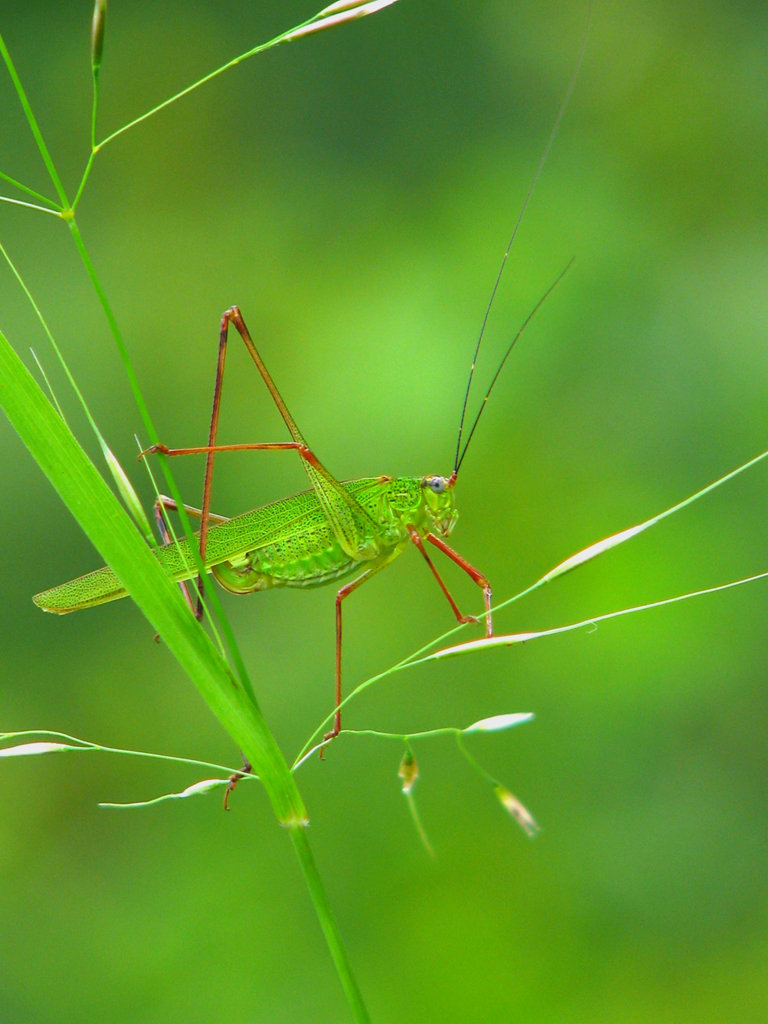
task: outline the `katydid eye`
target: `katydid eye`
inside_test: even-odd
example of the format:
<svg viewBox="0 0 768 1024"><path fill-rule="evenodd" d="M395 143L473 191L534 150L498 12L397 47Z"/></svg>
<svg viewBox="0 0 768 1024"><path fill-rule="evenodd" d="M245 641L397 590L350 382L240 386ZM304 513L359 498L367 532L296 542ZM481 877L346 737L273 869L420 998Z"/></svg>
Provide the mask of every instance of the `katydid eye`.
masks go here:
<svg viewBox="0 0 768 1024"><path fill-rule="evenodd" d="M427 484L435 493L443 493L446 488L446 478L439 476L428 477Z"/></svg>

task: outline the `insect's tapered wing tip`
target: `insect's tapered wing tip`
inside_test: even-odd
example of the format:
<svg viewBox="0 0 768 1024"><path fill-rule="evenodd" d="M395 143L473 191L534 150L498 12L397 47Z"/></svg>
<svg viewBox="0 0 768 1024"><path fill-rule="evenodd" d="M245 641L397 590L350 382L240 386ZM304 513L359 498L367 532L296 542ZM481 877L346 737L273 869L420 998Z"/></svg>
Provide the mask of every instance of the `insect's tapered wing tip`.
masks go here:
<svg viewBox="0 0 768 1024"><path fill-rule="evenodd" d="M43 611L48 613L60 615L66 614L74 610L70 608L58 608L46 603L46 592L41 592L41 593L33 596L32 600L35 605Z"/></svg>

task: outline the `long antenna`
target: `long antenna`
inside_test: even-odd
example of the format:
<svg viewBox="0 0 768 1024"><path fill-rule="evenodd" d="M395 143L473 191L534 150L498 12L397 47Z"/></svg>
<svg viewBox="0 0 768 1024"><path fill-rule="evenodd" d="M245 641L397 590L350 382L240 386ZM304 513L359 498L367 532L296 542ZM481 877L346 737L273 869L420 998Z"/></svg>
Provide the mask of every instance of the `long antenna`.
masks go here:
<svg viewBox="0 0 768 1024"><path fill-rule="evenodd" d="M498 273L494 283L481 325L471 364L461 411L454 463L453 477L455 477L466 453L468 445L492 389L509 354L528 323L571 265L570 263L547 290L528 316L510 344L486 394L463 449L461 447L462 437L470 392L479 352L494 301L513 245L535 189L537 185L575 86L585 54L589 33L593 5L590 3L587 22L576 65L569 81L566 91L533 178L530 184L501 261Z"/></svg>
<svg viewBox="0 0 768 1024"><path fill-rule="evenodd" d="M465 456L471 440L490 395L512 350L525 329L549 296L570 269L573 264L575 257L573 257L548 287L525 318L509 345L499 365L496 370L467 436L465 443L460 455L458 451L453 475L455 478Z"/></svg>

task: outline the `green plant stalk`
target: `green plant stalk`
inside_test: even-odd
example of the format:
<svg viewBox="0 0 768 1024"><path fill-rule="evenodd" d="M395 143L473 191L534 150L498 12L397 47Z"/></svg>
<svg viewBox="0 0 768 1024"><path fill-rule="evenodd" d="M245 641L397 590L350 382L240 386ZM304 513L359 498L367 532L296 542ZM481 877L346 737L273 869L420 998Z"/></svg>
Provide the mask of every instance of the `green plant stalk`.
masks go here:
<svg viewBox="0 0 768 1024"><path fill-rule="evenodd" d="M128 748L119 748L97 743L54 730L33 730L0 733L0 757L10 756L21 747L32 745L38 742L57 748L55 752L70 753L97 753L135 757L200 768L225 774L233 774L234 768L198 759ZM4 745L10 740L27 740L26 744L15 744L10 748ZM45 737L41 740L33 740L32 737ZM215 780L225 784L227 779ZM256 776L251 777L256 780Z"/></svg>
<svg viewBox="0 0 768 1024"><path fill-rule="evenodd" d="M305 828L291 828L290 837L294 847L322 929L348 1002L359 1024L369 1024L370 1018L351 968L345 948L342 943L329 900L309 844Z"/></svg>
<svg viewBox="0 0 768 1024"><path fill-rule="evenodd" d="M307 814L295 781L258 707L188 609L181 594L163 570L122 507L5 337L0 331L0 402L8 419L88 537L117 574L130 594L199 690L210 709L241 748L259 774L278 820L287 827L343 988L357 1021L369 1021L328 899L306 838Z"/></svg>
<svg viewBox="0 0 768 1024"><path fill-rule="evenodd" d="M640 605L624 608L571 623L538 631L531 631L514 634L501 634L441 649L424 657L409 662L407 667L413 666L437 659L471 653L498 646L511 646L517 643L528 643L532 640L577 630L595 628L599 623L620 617L671 605L697 597L715 593L719 593L768 578L768 571L668 598L658 600Z"/></svg>
<svg viewBox="0 0 768 1024"><path fill-rule="evenodd" d="M103 13L98 10L103 5L97 0L94 16L94 26L101 20L100 28L94 32L101 35L98 47L98 65L92 58L92 69L94 84L94 99L91 122L91 150L71 208L77 207L91 172L96 154L112 141L241 63L274 47L373 13L398 1L396 0L351 0L347 3L337 1L313 15L300 24L282 32L270 40L255 46L227 62L105 136L100 142L96 142L96 117L98 97L98 80L101 63L101 48L103 44ZM93 45L91 55L95 58L97 47Z"/></svg>
<svg viewBox="0 0 768 1024"><path fill-rule="evenodd" d="M68 205L66 193L53 161L44 141L38 124L4 40L0 33L0 55L3 59L33 136L62 206L66 209Z"/></svg>

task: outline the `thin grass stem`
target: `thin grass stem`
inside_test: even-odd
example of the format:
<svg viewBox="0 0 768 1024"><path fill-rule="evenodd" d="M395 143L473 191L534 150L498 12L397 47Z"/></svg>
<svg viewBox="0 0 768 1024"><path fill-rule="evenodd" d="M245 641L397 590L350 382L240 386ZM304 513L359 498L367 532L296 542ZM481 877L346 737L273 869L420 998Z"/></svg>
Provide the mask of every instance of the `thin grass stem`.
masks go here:
<svg viewBox="0 0 768 1024"><path fill-rule="evenodd" d="M58 195L63 209L69 209L69 204L67 195L30 104L1 32L0 34L0 53L12 82L29 127L38 148L40 155Z"/></svg>
<svg viewBox="0 0 768 1024"><path fill-rule="evenodd" d="M21 182L4 172L0 170L0 178L31 197L36 199L41 203L47 204L47 206L42 208L33 204L25 204L20 201L5 197L0 197L7 202L14 202L20 205L26 205L33 209L41 209L45 212L61 214L61 207L53 200Z"/></svg>

